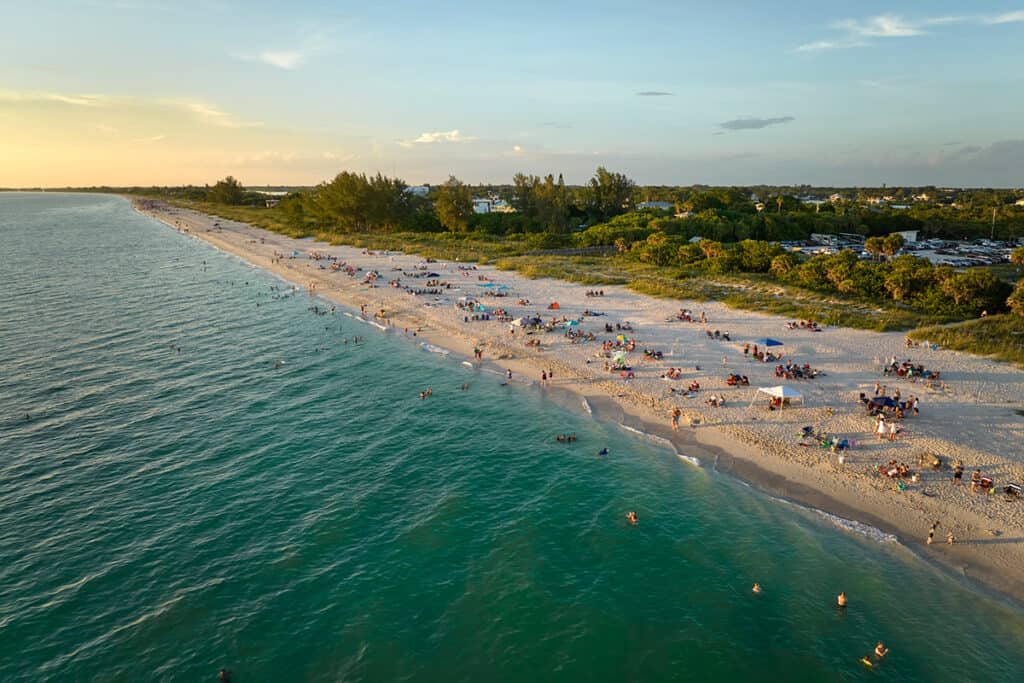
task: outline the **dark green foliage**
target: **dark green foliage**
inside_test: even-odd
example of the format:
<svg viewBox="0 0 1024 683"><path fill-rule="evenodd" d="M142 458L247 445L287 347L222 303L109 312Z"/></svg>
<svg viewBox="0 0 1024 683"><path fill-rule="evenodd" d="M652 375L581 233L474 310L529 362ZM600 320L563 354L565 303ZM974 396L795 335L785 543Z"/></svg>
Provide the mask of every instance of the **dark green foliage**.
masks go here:
<svg viewBox="0 0 1024 683"><path fill-rule="evenodd" d="M242 204L244 191L239 181L229 175L225 178L217 182L207 193L207 199L212 202L230 205L238 205Z"/></svg>

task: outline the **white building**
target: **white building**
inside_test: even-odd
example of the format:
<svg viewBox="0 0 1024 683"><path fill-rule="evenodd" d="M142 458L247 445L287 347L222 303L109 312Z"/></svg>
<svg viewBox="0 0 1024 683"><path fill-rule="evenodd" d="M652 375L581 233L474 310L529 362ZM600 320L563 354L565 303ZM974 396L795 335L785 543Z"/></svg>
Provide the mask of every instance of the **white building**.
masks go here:
<svg viewBox="0 0 1024 683"><path fill-rule="evenodd" d="M672 202L662 201L645 201L637 204L635 208L638 210L652 209L661 210L670 210L674 209L674 205Z"/></svg>
<svg viewBox="0 0 1024 683"><path fill-rule="evenodd" d="M410 194L419 197L425 197L430 193L431 187L428 183L427 185L415 186L407 187L405 191Z"/></svg>
<svg viewBox="0 0 1024 683"><path fill-rule="evenodd" d="M1016 207L1017 206L1024 206L1024 199L1020 199L1015 202Z"/></svg>
<svg viewBox="0 0 1024 683"><path fill-rule="evenodd" d="M492 208L492 201L489 199L474 199L472 200L474 212L478 214L486 214L491 212Z"/></svg>

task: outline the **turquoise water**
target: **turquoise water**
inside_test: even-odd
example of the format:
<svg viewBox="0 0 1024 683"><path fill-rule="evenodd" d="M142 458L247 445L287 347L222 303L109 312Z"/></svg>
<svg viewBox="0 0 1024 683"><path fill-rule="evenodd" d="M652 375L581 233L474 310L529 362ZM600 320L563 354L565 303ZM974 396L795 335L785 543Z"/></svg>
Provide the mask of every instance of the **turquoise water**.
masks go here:
<svg viewBox="0 0 1024 683"><path fill-rule="evenodd" d="M6 291L0 321L0 681L214 680L222 665L235 671L233 681L642 680L1019 680L1024 634L1023 614L927 567L897 544L842 530L820 515L768 498L731 479L689 464L655 444L562 407L534 387L511 386L342 315L315 315L307 309L324 302L288 293L282 281L135 213L120 199L105 196L0 194L0 251ZM871 671L857 662L881 638L892 650L888 659ZM569 430L580 435L576 444L558 445L551 437ZM842 589L852 605L844 614L831 607ZM622 519L629 508L641 515L635 529ZM766 588L759 597L749 591L755 579Z"/></svg>

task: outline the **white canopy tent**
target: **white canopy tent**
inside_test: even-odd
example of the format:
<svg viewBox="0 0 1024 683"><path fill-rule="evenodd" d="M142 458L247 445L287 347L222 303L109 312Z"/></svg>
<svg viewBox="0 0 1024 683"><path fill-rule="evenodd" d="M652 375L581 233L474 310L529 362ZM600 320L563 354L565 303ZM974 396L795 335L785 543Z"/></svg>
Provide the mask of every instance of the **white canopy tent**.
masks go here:
<svg viewBox="0 0 1024 683"><path fill-rule="evenodd" d="M751 402L751 406L755 402L760 394L765 394L773 398L781 399L784 406L787 399L792 400L798 400L802 403L804 402L801 392L787 385L780 385L772 387L764 387L758 388Z"/></svg>

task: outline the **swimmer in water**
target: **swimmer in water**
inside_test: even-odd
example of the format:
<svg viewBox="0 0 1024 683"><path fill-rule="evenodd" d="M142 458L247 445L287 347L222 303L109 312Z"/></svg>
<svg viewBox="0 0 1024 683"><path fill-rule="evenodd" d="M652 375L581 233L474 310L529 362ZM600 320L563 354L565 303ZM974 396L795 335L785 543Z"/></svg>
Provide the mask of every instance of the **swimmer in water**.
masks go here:
<svg viewBox="0 0 1024 683"><path fill-rule="evenodd" d="M759 583L755 582L752 588L752 592L755 594L760 594L762 591L761 587Z"/></svg>
<svg viewBox="0 0 1024 683"><path fill-rule="evenodd" d="M601 449L598 453L598 455L608 455L609 451L607 447Z"/></svg>
<svg viewBox="0 0 1024 683"><path fill-rule="evenodd" d="M218 680L222 683L230 683L232 672L223 667L218 674Z"/></svg>
<svg viewBox="0 0 1024 683"><path fill-rule="evenodd" d="M870 658L870 655L866 655L861 658L860 662L864 665L868 667L873 667L873 664Z"/></svg>
<svg viewBox="0 0 1024 683"><path fill-rule="evenodd" d="M837 604L839 608L846 608L847 604L847 600L845 592L841 592L837 597Z"/></svg>
<svg viewBox="0 0 1024 683"><path fill-rule="evenodd" d="M634 511L629 511L626 515L627 520L634 526L638 524L638 514Z"/></svg>
<svg viewBox="0 0 1024 683"><path fill-rule="evenodd" d="M885 657L888 653L889 649L885 647L880 640L876 645L874 650L874 654L877 659L881 659Z"/></svg>

